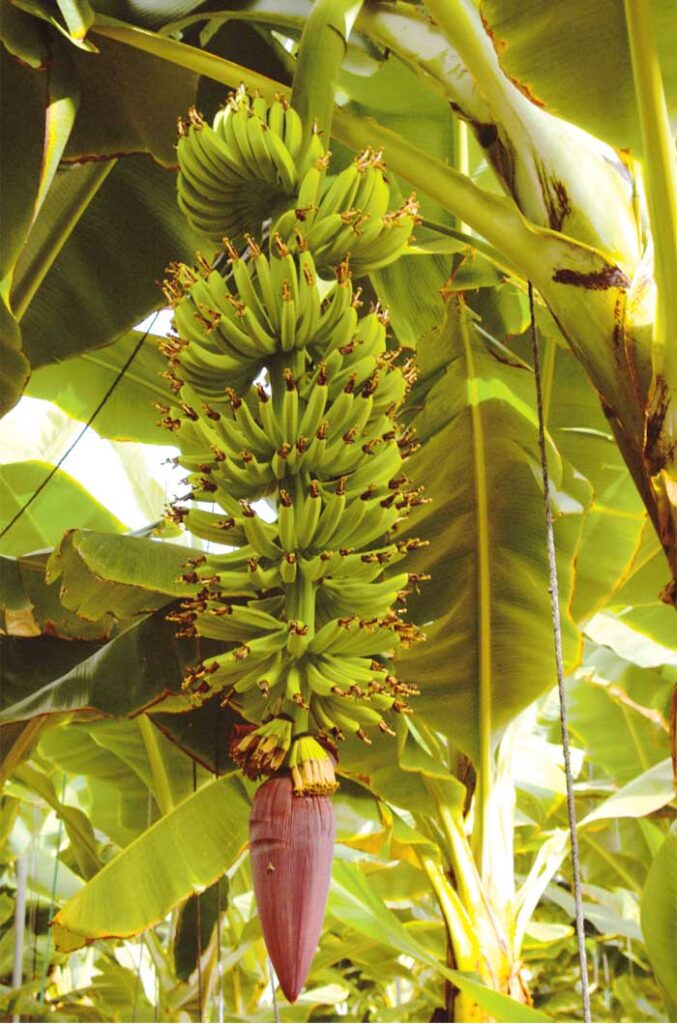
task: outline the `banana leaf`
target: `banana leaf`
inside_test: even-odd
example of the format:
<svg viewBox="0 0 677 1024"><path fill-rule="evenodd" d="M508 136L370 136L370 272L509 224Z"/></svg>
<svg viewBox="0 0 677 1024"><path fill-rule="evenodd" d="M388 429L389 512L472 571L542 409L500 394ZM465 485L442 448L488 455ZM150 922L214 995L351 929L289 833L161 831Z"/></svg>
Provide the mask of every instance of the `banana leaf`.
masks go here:
<svg viewBox="0 0 677 1024"><path fill-rule="evenodd" d="M434 728L444 731L473 761L487 744L493 745L515 715L554 683L554 663L542 497L538 479L537 431L534 408L518 397L524 370L504 364L487 351L462 300L451 300L443 327L422 343L445 355L445 372L429 390L421 413L412 421L422 445L407 465L414 484L423 485L430 503L415 510L407 532L431 542L411 557L413 571L433 574L434 587L422 582L409 599L409 608L429 639L401 653L397 671L422 687L416 708ZM571 584L572 562L588 492L565 473L556 451L550 446L550 468L554 488L560 582L564 608ZM563 615L564 656L571 666L578 656L579 640L572 621Z"/></svg>
<svg viewBox="0 0 677 1024"><path fill-rule="evenodd" d="M180 691L184 665L197 661L197 653L193 641L176 640L174 627L165 621L166 609L161 609L153 615L144 618L104 645L53 639L44 635L36 638L0 637L2 652L2 704L0 722L25 721L39 716L62 715L66 712L84 712L101 716L126 717L151 706L168 694L176 694ZM178 701L187 710L188 702Z"/></svg>
<svg viewBox="0 0 677 1024"><path fill-rule="evenodd" d="M147 537L123 536L89 531L71 530L65 534L61 542L51 555L47 565L46 580L49 585L60 579L60 593L62 604L85 619L96 620L107 613L123 618L154 610L167 603L171 597L184 597L191 591L180 578L191 551L184 546L161 542Z"/></svg>
<svg viewBox="0 0 677 1024"><path fill-rule="evenodd" d="M65 530L75 525L113 531L124 530L123 524L96 500L64 470L58 470L53 479L0 541L0 553L7 555L19 555L42 548L51 548L58 542ZM0 518L0 525L5 527L24 504L44 481L53 468L45 462L36 461L8 463L0 468L0 486L3 496Z"/></svg>
<svg viewBox="0 0 677 1024"><path fill-rule="evenodd" d="M386 906L371 887L369 881L357 867L343 861L339 861L334 864L333 878L328 907L329 913L343 923L348 924L359 933L366 934L383 944L393 947L403 954L425 963L501 1021L546 1021L551 1019L546 1014L524 1005L499 992L488 988L462 972L451 970L435 959L413 935Z"/></svg>
<svg viewBox="0 0 677 1024"><path fill-rule="evenodd" d="M555 115L568 120L616 146L641 151L642 141L636 104L623 0L609 0L592 6L583 0L562 0L549 11L537 0L482 0L481 11L493 34L493 40L505 72L519 83L520 87L539 104ZM677 42L677 22L671 0L652 0L651 4L661 69L671 116L677 116L677 70L674 59Z"/></svg>
<svg viewBox="0 0 677 1024"><path fill-rule="evenodd" d="M647 880L642 900L641 913L642 930L651 962L657 977L667 995L666 1004L669 1012L677 1011L677 982L674 969L674 952L677 947L677 830L673 827L655 859Z"/></svg>
<svg viewBox="0 0 677 1024"><path fill-rule="evenodd" d="M98 938L131 936L160 921L181 901L211 885L231 868L245 848L249 802L238 778L231 774L210 782L185 799L111 860L57 914L53 925L56 947L65 951L75 949Z"/></svg>

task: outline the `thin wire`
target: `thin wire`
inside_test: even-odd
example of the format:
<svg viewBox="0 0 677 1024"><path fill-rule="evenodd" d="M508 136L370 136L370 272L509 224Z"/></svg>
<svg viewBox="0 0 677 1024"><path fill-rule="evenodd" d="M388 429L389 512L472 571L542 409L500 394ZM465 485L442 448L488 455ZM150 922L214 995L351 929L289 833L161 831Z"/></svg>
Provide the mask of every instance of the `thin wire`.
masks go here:
<svg viewBox="0 0 677 1024"><path fill-rule="evenodd" d="M221 916L222 912L221 899L221 879L217 880L216 899L217 910L216 923L217 947L217 982L218 986L217 999L217 1016L218 1024L223 1024L224 1018L223 966L222 961L222 937ZM214 751L214 772L215 778L219 778L221 765L221 707L219 703L215 717L216 727Z"/></svg>
<svg viewBox="0 0 677 1024"><path fill-rule="evenodd" d="M144 930L141 934L139 945L139 951L135 982L132 1010L132 1022L136 1022L139 996L141 987L141 978L143 955L145 944L146 931ZM153 815L152 808L152 794L150 789L148 789L147 796L147 829L150 827Z"/></svg>
<svg viewBox="0 0 677 1024"><path fill-rule="evenodd" d="M29 910L29 928L32 932L33 938L31 980L35 981L38 976L38 938L37 931L40 908L40 894L36 891ZM33 808L33 826L31 838L31 877L37 877L38 871L38 858L41 826L39 822L39 810L36 803Z"/></svg>
<svg viewBox="0 0 677 1024"><path fill-rule="evenodd" d="M70 446L29 498L0 532L0 539L5 536L14 525L20 519L49 483L83 437L105 405L131 365L150 333L159 315L158 311L120 370L80 432Z"/></svg>
<svg viewBox="0 0 677 1024"><path fill-rule="evenodd" d="M59 855L63 834L63 817L59 816L59 821L54 861L54 865L48 917L50 921L56 905L56 893L59 863ZM38 1001L44 1004L51 951L52 930L48 928L39 996ZM66 780L66 773L64 772L62 778L61 797L60 801L63 806L65 800Z"/></svg>
<svg viewBox="0 0 677 1024"><path fill-rule="evenodd" d="M200 893L196 893L196 935L197 957L198 991L198 1017L202 1021L203 1011L203 989L202 966L201 960L202 956L201 913ZM193 792L195 793L197 789L197 763L194 759L192 764L193 786Z"/></svg>
<svg viewBox="0 0 677 1024"><path fill-rule="evenodd" d="M570 748L562 647L560 606L552 510L550 500L550 486L545 436L544 410L539 349L534 307L533 286L529 281L528 289L531 329L532 351L536 389L539 433L539 443L543 485L551 604L563 754L566 780L567 806L572 858L576 929L581 981L584 1022L591 1024L591 1013L583 911L582 903L580 865Z"/></svg>
<svg viewBox="0 0 677 1024"><path fill-rule="evenodd" d="M274 968L271 960L268 958L270 980L272 997L273 1015L275 1024L279 1024L280 1021L279 1010L276 993L276 982L277 980Z"/></svg>

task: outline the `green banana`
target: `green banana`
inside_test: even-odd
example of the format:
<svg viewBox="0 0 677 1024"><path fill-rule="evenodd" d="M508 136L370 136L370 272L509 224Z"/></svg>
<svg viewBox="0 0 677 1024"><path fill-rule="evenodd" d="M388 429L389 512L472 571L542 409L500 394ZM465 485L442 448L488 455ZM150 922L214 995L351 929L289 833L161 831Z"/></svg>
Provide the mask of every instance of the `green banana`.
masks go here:
<svg viewBox="0 0 677 1024"><path fill-rule="evenodd" d="M389 213L390 191L381 154L368 149L332 179L326 180L328 156L316 131L307 142L298 113L281 97L271 103L238 89L208 127L194 110L180 128L177 197L192 226L223 245L229 268L226 276L200 256L197 266L173 265L164 284L177 333L163 343L173 397L160 411L180 450L192 501L218 504L220 513L177 505L170 516L207 542L230 547L194 557L181 578L186 598L172 615L183 635L207 637L227 649L186 672L186 684L198 702L221 689L246 718L261 725L235 745L234 756L248 774L291 767L299 794L331 785L325 756L307 731L338 737L374 726L390 732L382 713L407 709L402 697L415 690L394 677L389 664L399 645L415 642L417 631L399 617L411 576L391 570L415 544L391 540L411 506L423 501L402 467L416 443L396 421L413 379L413 366L387 343L387 315L377 306L361 315L362 298L350 279L387 265L405 250L418 213L413 198ZM274 501L277 517L269 523L252 504L261 497ZM264 221L273 221L264 242Z"/></svg>

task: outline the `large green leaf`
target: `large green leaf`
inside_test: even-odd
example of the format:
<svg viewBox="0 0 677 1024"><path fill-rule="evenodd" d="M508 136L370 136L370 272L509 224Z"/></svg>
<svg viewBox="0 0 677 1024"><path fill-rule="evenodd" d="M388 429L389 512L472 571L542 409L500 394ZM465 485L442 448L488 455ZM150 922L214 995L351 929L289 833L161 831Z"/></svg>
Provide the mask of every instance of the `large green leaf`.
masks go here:
<svg viewBox="0 0 677 1024"><path fill-rule="evenodd" d="M169 597L184 597L193 590L180 579L182 570L191 554L188 548L143 537L73 530L67 532L50 557L47 567L46 579L49 584L61 579L60 598L66 607L87 619L96 620L107 612L121 618L153 610L168 603Z"/></svg>
<svg viewBox="0 0 677 1024"><path fill-rule="evenodd" d="M215 780L188 797L136 839L111 861L58 912L54 925L54 937L58 948L65 950L77 948L98 938L134 935L160 921L181 901L212 884L231 867L246 845L249 802L237 777L231 774Z"/></svg>
<svg viewBox="0 0 677 1024"><path fill-rule="evenodd" d="M648 877L642 898L641 913L642 930L651 962L657 977L664 988L672 1005L672 1009L677 1009L677 975L675 971L675 952L677 948L677 829L673 828L656 856Z"/></svg>
<svg viewBox="0 0 677 1024"><path fill-rule="evenodd" d="M519 1003L502 993L488 988L462 972L451 970L434 958L428 951L386 906L370 884L368 879L356 866L343 861L336 861L334 867L328 907L331 914L343 923L350 925L356 931L426 964L433 968L464 993L490 1012L498 1021L546 1021L551 1019L545 1014Z"/></svg>
<svg viewBox="0 0 677 1024"><path fill-rule="evenodd" d="M647 517L636 488L610 431L598 400L580 364L569 350L563 347L555 325L540 316L544 385L548 427L560 452L592 486L592 500L588 509L576 555L576 571L570 603L572 616L580 623L608 601L630 572L646 527ZM512 344L525 358L530 359L530 339L527 333Z"/></svg>
<svg viewBox="0 0 677 1024"><path fill-rule="evenodd" d="M73 640L105 641L110 638L114 622L109 614L94 622L84 619L70 611L60 602L58 584L47 584L45 580L45 570L49 552L42 552L16 559L0 556L0 629L9 636L20 637L30 637L45 636Z"/></svg>
<svg viewBox="0 0 677 1024"><path fill-rule="evenodd" d="M412 569L431 573L435 583L425 584L409 599L410 609L429 637L426 643L403 652L399 664L402 675L422 685L417 706L435 728L441 729L475 760L517 713L551 685L555 678L542 493L538 479L537 427L534 409L518 397L526 371L506 364L487 352L461 300L450 301L445 326L425 343L445 352L447 367L426 396L424 408L414 421L422 446L407 465L415 484L424 484L431 503L415 510L410 532L430 541L430 546L413 554ZM581 503L565 493L561 465L551 447L551 473L557 493L559 572L564 605L571 581L571 560L580 525ZM571 663L577 652L577 635L566 615L563 619L565 658Z"/></svg>
<svg viewBox="0 0 677 1024"><path fill-rule="evenodd" d="M0 281L10 272L32 220L41 176L45 128L45 111L48 100L48 76L43 72L35 72L21 64L0 44L0 91L2 95L2 109L0 142L3 156L0 178L0 210L3 227L2 257L0 263Z"/></svg>
<svg viewBox="0 0 677 1024"><path fill-rule="evenodd" d="M195 102L198 77L190 72L176 73L166 62L112 40L98 38L97 53L75 50L72 54L81 94L80 108L65 153L65 160L98 159L107 156L146 152L166 166L176 165L176 119Z"/></svg>
<svg viewBox="0 0 677 1024"><path fill-rule="evenodd" d="M629 782L669 755L669 739L667 725L658 714L634 702L621 688L593 675L590 670L583 668L568 689L568 714L573 736L578 740L592 763L602 768L617 782L621 784Z"/></svg>
<svg viewBox="0 0 677 1024"><path fill-rule="evenodd" d="M91 497L86 490L64 471L60 469L27 510L0 541L0 550L3 554L20 555L28 551L54 546L67 528L79 527L117 531L125 528L111 513ZM3 495L0 517L0 526L5 526L45 480L53 468L46 463L35 461L6 464L0 468L0 489Z"/></svg>
<svg viewBox="0 0 677 1024"><path fill-rule="evenodd" d="M38 716L77 711L120 717L131 715L154 704L167 694L180 692L184 665L197 661L195 646L191 641L177 641L173 627L165 621L166 610L162 610L143 619L103 646L43 638L0 637L2 649L2 689L3 707L0 713L0 721L6 722L26 720ZM180 701L179 709L188 710L188 702Z"/></svg>
<svg viewBox="0 0 677 1024"><path fill-rule="evenodd" d="M190 261L200 242L189 230L175 202L175 172L158 167L149 157L140 155L121 158L101 185L59 253L22 319L24 350L34 368L109 344L164 303L160 285L167 264L175 258ZM79 179L90 174L87 165L59 171L19 260L14 287L21 292L27 285L21 275L43 258L34 251L44 245L52 225L72 203L72 193L79 188Z"/></svg>
<svg viewBox="0 0 677 1024"><path fill-rule="evenodd" d="M79 778L79 799L94 828L120 847L124 847L149 826L156 806L148 797L153 787L148 766L139 759L132 765L110 749L109 730L120 731L120 726L130 726L125 738L132 752L131 733L140 739L139 727L135 722L103 722L87 724L68 723L49 730L40 741L39 755L60 771Z"/></svg>
<svg viewBox="0 0 677 1024"><path fill-rule="evenodd" d="M592 810L579 823L580 828L602 819L629 817L633 818L647 815L663 807L674 798L675 790L671 759L667 758L653 766L622 787L615 793Z"/></svg>
<svg viewBox="0 0 677 1024"><path fill-rule="evenodd" d="M592 5L583 0L561 0L555 5L544 5L538 0L481 0L482 14L491 30L502 67L527 93L557 116L569 120L618 147L638 149L642 146L636 106L623 0L606 0ZM677 45L677 21L672 0L651 0L662 74L671 113L677 115L677 67L674 56Z"/></svg>
<svg viewBox="0 0 677 1024"><path fill-rule="evenodd" d="M28 379L30 372L30 366L21 349L21 332L17 321L7 305L4 297L0 296L0 362L3 372L0 378L0 417L9 411L17 402Z"/></svg>
<svg viewBox="0 0 677 1024"><path fill-rule="evenodd" d="M159 376L166 368L166 361L158 350L159 337L150 334L92 425L101 437L165 445L168 436L158 425L159 414L153 403L167 401L168 392ZM44 365L32 374L27 389L28 395L49 400L78 420L87 421L98 401L113 383L142 336L133 329L110 345L55 363Z"/></svg>

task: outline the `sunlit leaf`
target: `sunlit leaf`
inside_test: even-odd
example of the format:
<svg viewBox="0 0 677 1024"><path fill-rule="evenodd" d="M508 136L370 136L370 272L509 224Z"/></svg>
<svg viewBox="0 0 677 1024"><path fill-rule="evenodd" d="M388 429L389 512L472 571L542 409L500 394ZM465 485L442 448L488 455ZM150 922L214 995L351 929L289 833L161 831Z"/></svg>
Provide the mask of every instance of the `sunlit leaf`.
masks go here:
<svg viewBox="0 0 677 1024"><path fill-rule="evenodd" d="M237 779L231 774L209 783L187 798L134 841L111 861L58 912L54 926L54 939L61 950L73 949L101 937L133 935L158 922L180 901L210 885L230 868L245 846L249 804Z"/></svg>
<svg viewBox="0 0 677 1024"><path fill-rule="evenodd" d="M581 828L592 822L606 818L629 817L638 817L646 815L662 807L672 799L675 793L671 759L667 758L652 767L628 783L586 815L578 824Z"/></svg>
<svg viewBox="0 0 677 1024"><path fill-rule="evenodd" d="M77 525L86 528L116 531L124 528L122 523L89 495L87 491L63 470L59 470L27 510L0 541L0 552L10 555L20 555L37 549L54 546L67 528ZM0 526L6 526L25 503L45 480L52 469L46 462L33 461L6 464L0 468L0 488L3 494L2 508L0 514Z"/></svg>
<svg viewBox="0 0 677 1024"><path fill-rule="evenodd" d="M658 979L666 991L673 1008L677 1008L677 980L674 969L677 944L677 830L673 827L656 857L648 876L642 898L641 917L642 930L651 962Z"/></svg>
<svg viewBox="0 0 677 1024"><path fill-rule="evenodd" d="M159 414L153 402L166 402L168 393L159 376L166 368L166 360L159 353L157 336L150 334L94 422L95 429L101 437L157 444L167 443L166 433L158 427ZM87 421L97 405L97 398L105 395L141 338L141 333L132 330L110 345L55 363L44 365L32 374L27 389L28 394L38 398L48 399L78 420Z"/></svg>
<svg viewBox="0 0 677 1024"><path fill-rule="evenodd" d="M641 144L624 10L622 0L610 0L594 5L578 0L562 0L553 8L546 8L537 0L482 0L482 13L493 33L494 44L506 73L518 81L523 90L557 116L570 120L618 147L639 149ZM651 4L662 71L672 114L677 113L677 77L674 54L677 44L677 25L671 0L654 0Z"/></svg>

